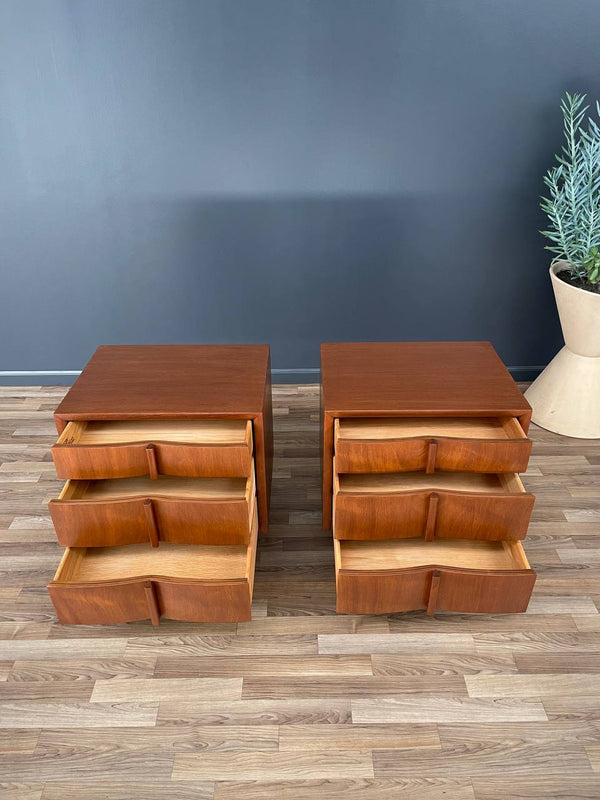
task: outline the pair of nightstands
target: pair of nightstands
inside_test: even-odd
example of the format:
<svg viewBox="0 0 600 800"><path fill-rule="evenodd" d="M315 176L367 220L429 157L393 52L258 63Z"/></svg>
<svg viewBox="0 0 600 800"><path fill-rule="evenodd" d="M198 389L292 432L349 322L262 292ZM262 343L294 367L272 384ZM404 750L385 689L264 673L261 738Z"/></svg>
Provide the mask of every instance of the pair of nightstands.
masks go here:
<svg viewBox="0 0 600 800"><path fill-rule="evenodd" d="M49 504L59 543L67 548L49 591L61 622L89 624L167 618L189 621L227 622L250 619L258 530L267 531L272 452L272 423L269 348L265 346L100 347L55 413L59 438L52 451L58 475L67 480L60 497ZM517 473L526 469L531 447L527 434L531 410L489 343L367 343L322 345L323 528L333 528L338 612L385 613L416 609L498 613L525 611L535 580L522 547L534 500L525 490Z"/></svg>

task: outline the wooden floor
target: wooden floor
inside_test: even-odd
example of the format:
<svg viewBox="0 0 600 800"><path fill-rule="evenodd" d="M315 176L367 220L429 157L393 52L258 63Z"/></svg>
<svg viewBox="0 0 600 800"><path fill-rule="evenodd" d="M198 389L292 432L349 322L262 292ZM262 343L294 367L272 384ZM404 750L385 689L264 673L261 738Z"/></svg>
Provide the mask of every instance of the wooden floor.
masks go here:
<svg viewBox="0 0 600 800"><path fill-rule="evenodd" d="M203 625L163 622L158 630L145 623L106 627L70 627L57 624L45 587L61 558L45 503L59 492L49 451L54 435L51 413L65 390L52 388L0 389L0 797L34 800L164 800L171 798L230 800L301 800L415 798L426 800L512 800L516 798L600 798L600 443L567 439L533 429L534 451L524 483L538 497L525 550L539 576L528 614L509 616L426 615L336 616L331 536L320 531L317 386L275 388L276 452L272 531L260 541L252 623Z"/></svg>

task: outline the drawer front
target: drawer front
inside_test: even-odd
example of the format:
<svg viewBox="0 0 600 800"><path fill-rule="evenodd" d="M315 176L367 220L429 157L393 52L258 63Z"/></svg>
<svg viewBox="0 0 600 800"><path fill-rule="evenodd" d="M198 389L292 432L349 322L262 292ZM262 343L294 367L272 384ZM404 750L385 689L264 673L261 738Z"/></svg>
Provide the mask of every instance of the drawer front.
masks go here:
<svg viewBox="0 0 600 800"><path fill-rule="evenodd" d="M525 472L533 443L526 438L511 440L489 440L481 439L432 437L385 440L370 440L346 439L338 437L335 446L335 457L339 473L387 473L423 470L430 473L436 470L470 472Z"/></svg>
<svg viewBox="0 0 600 800"><path fill-rule="evenodd" d="M249 477L252 469L252 450L249 444L210 445L163 442L135 442L131 443L93 445L57 444L53 446L52 453L58 477L66 479L97 479L120 478L160 474L186 477Z"/></svg>
<svg viewBox="0 0 600 800"><path fill-rule="evenodd" d="M96 585L70 585L50 583L47 588L60 622L64 624L83 624L87 625L131 622L150 619L150 612L143 581L139 580L129 580L120 582L113 582Z"/></svg>
<svg viewBox="0 0 600 800"><path fill-rule="evenodd" d="M170 619L194 622L225 622L248 621L251 617L251 588L248 580L216 581L188 581L160 578L150 580L142 578L85 585L49 584L48 590L60 622L66 624L112 624L150 619L157 625L161 616Z"/></svg>
<svg viewBox="0 0 600 800"><path fill-rule="evenodd" d="M442 538L499 540L519 540L525 538L534 502L534 496L529 494L507 495L439 491L412 491L392 494L360 493L341 492L335 495L334 506L334 537L343 540L381 540L399 538L412 538L420 535L427 539Z"/></svg>
<svg viewBox="0 0 600 800"><path fill-rule="evenodd" d="M164 580L155 582L155 589L160 615L168 619L193 622L213 622L217 623L251 621L252 590L249 580L238 580L215 582L200 582L178 583Z"/></svg>
<svg viewBox="0 0 600 800"><path fill-rule="evenodd" d="M430 615L438 610L471 613L518 613L526 610L536 578L534 570L494 571L473 570L447 567L422 566L403 570L361 571L338 570L336 575L337 591L337 609L338 613L373 614L393 613L413 610L426 609Z"/></svg>
<svg viewBox="0 0 600 800"><path fill-rule="evenodd" d="M104 547L147 542L156 547L161 541L185 544L226 545L243 545L249 543L251 516L255 500L252 496L250 507L246 499L208 500L158 497L150 498L136 497L103 501L85 500L53 500L48 505L59 543L64 546L75 547Z"/></svg>

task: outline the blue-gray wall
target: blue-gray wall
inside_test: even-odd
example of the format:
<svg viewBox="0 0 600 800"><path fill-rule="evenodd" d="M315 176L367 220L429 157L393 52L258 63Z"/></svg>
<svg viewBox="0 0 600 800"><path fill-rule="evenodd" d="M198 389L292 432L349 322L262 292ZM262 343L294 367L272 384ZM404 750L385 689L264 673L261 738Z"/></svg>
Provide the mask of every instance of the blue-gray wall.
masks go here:
<svg viewBox="0 0 600 800"><path fill-rule="evenodd" d="M270 342L276 369L316 368L320 340L403 339L490 339L509 366L544 365L562 342L545 267L538 200L542 175L560 144L559 96L567 88L600 96L600 0L0 0L0 371L80 369L99 343L202 342Z"/></svg>

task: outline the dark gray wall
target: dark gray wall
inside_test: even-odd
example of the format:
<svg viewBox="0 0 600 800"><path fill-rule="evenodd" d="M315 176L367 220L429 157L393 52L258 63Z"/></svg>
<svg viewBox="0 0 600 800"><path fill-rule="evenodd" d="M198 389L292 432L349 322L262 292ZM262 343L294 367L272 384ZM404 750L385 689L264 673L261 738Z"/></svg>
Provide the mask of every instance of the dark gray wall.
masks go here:
<svg viewBox="0 0 600 800"><path fill-rule="evenodd" d="M599 52L600 2L595 0L62 0L0 0L0 370L79 369L99 343L202 342L271 342L276 369L315 368L321 340L402 339L490 339L510 366L544 365L562 342L548 280L538 204L542 175L560 144L559 97L566 88L600 96Z"/></svg>

